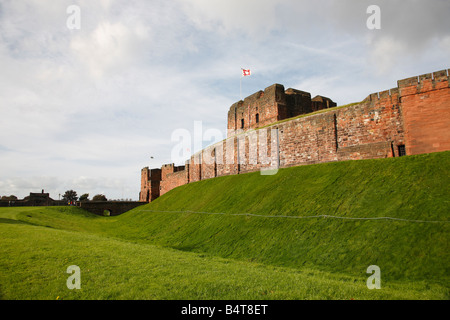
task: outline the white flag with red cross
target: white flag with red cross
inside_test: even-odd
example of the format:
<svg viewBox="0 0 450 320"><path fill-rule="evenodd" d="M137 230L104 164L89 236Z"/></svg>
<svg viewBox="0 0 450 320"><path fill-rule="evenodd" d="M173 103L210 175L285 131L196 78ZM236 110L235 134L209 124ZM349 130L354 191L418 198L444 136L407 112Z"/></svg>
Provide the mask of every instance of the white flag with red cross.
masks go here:
<svg viewBox="0 0 450 320"><path fill-rule="evenodd" d="M242 67L241 71L242 69L242 76L244 77L246 76L250 76L251 74L251 73L250 69L243 69Z"/></svg>

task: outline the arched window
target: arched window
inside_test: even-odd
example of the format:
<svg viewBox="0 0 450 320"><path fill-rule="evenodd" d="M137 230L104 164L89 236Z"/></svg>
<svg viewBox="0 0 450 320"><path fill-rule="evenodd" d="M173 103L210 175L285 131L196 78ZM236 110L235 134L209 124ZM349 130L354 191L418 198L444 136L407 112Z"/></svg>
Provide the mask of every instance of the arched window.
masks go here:
<svg viewBox="0 0 450 320"><path fill-rule="evenodd" d="M256 123L259 123L259 113L257 113L256 116Z"/></svg>
<svg viewBox="0 0 450 320"><path fill-rule="evenodd" d="M245 128L244 127L244 119L241 119L241 129Z"/></svg>

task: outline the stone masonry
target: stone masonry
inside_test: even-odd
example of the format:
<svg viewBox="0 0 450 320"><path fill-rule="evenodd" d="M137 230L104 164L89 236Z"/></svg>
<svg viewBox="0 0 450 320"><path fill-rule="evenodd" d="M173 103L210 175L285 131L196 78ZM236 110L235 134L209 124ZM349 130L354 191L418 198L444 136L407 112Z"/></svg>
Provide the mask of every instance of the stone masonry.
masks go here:
<svg viewBox="0 0 450 320"><path fill-rule="evenodd" d="M184 166L176 167L172 164L165 165L160 169L142 168L140 201L152 201L172 189L185 184L211 178L261 170L335 161L394 157L450 150L450 99L449 70L443 70L398 81L396 88L371 94L360 103L339 107L330 99L322 96L311 97L309 93L291 88L286 90L279 84L275 84L232 105L228 113L227 139L210 146L191 156Z"/></svg>

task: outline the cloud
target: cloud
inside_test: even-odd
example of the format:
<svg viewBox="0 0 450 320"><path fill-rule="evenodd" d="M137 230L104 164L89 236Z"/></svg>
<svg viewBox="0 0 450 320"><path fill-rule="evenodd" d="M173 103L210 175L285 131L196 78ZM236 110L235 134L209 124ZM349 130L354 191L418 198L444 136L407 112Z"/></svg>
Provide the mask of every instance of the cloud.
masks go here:
<svg viewBox="0 0 450 320"><path fill-rule="evenodd" d="M406 50L407 50L405 44L400 41L396 41L395 38L388 36L378 38L369 44L374 48L371 51L369 61L370 62L377 66L376 72L383 75L389 73L395 66L401 58Z"/></svg>
<svg viewBox="0 0 450 320"><path fill-rule="evenodd" d="M190 0L185 7L188 11L191 18L197 28L211 31L219 26L219 31L223 33L236 32L240 32L247 33L253 36L260 34L264 34L276 27L277 17L276 18L277 7L282 2L278 0L250 0L246 1L232 0L224 2L222 1Z"/></svg>
<svg viewBox="0 0 450 320"><path fill-rule="evenodd" d="M330 2L334 14L330 16L332 22L339 30L347 32L356 38L360 38L366 49L367 62L378 75L385 76L391 74L394 69L410 70L418 65L416 60L426 60L429 55L428 64L435 58L436 44L443 43L450 34L450 22L447 16L450 11L450 2L443 0L431 1L427 2L416 0L401 1L397 0L359 1L344 0ZM381 30L370 30L365 26L367 18L371 15L364 12L371 3L379 6L381 11ZM450 56L450 51L442 45L438 56ZM440 61L441 67L445 68L450 59Z"/></svg>
<svg viewBox="0 0 450 320"><path fill-rule="evenodd" d="M173 131L182 127L193 133L194 121L203 121L204 130L215 128L225 132L227 111L231 104L239 99L240 67L250 67L253 75L242 82L243 95L247 96L275 83L327 96L341 104L361 100L370 93L393 87L398 79L448 67L450 54L450 25L446 15L450 6L447 1L409 1L407 5L399 1L375 1L382 9L382 29L373 31L366 29L367 7L372 1L327 0L323 1L272 0L224 1L190 0L116 1L62 0L48 5L36 0L2 1L0 5L0 192L26 196L30 191L44 188L56 193L75 188L91 194L104 192L107 197L117 198L122 196L137 198L140 182L140 169L145 166L157 167L170 161L171 149L177 144L169 140ZM66 7L74 4L81 8L81 30L68 30Z"/></svg>
<svg viewBox="0 0 450 320"><path fill-rule="evenodd" d="M135 25L133 28L127 27L121 22L114 23L106 22L101 22L94 31L87 36L76 35L71 41L70 47L77 57L80 64L84 64L88 69L90 74L96 77L101 77L113 74L114 72L133 65L133 62L141 60L140 54L142 51L140 44L150 40L148 31L143 25Z"/></svg>

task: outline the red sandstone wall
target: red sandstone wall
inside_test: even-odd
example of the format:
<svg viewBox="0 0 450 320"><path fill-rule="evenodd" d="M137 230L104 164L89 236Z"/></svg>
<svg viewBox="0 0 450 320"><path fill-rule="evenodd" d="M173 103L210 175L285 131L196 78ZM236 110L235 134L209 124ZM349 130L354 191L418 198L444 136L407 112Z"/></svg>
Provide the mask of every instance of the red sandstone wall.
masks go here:
<svg viewBox="0 0 450 320"><path fill-rule="evenodd" d="M286 105L285 91L283 86L279 84L274 84L263 91L259 91L252 95L237 103L233 104L228 113L228 137L237 134L247 130L271 124L279 120L279 110L284 108L282 107ZM259 123L256 122L256 114L259 114ZM241 120L244 120L244 128L241 127Z"/></svg>
<svg viewBox="0 0 450 320"><path fill-rule="evenodd" d="M450 94L449 79L450 69L440 71L398 81L398 86L400 90L405 132L406 151L408 155L450 150Z"/></svg>
<svg viewBox="0 0 450 320"><path fill-rule="evenodd" d="M404 144L404 138L403 125L399 100L398 89L395 88L390 90L372 94L365 99L361 104L339 110L336 113L337 145L337 160L343 160L378 158L398 156L398 151L397 146Z"/></svg>
<svg viewBox="0 0 450 320"><path fill-rule="evenodd" d="M149 177L149 169L148 167L141 169L141 186L140 190L139 201L143 201L148 202L149 200L149 193L150 193L148 181Z"/></svg>
<svg viewBox="0 0 450 320"><path fill-rule="evenodd" d="M344 160L377 158L398 156L398 145L406 145L406 155L450 150L450 91L447 70L399 81L398 88L372 94L359 104L327 112L294 119L258 130L249 131L236 135L203 150L192 156L185 168L166 165L162 167L161 194L183 184L220 176L255 171L277 163L280 167L286 167L305 164ZM271 122L277 121L272 115L282 113L284 91L279 89L277 84L234 105L238 121L240 111L256 112L256 108L264 115L259 120ZM142 172L140 199L144 198L148 176L144 168ZM230 126L234 116L233 107L229 111L229 133L237 134L239 131ZM262 98L274 97L272 103ZM253 125L250 118L248 127Z"/></svg>
<svg viewBox="0 0 450 320"><path fill-rule="evenodd" d="M398 91L394 90L370 95L363 103L329 112L299 118L262 129L245 132L208 147L191 157L186 175L172 175L173 166L163 166L163 178L161 195L174 187L187 183L212 178L218 176L256 171L276 165L282 167L342 160L375 158L392 156L392 146L404 143L401 115L398 100Z"/></svg>
<svg viewBox="0 0 450 320"><path fill-rule="evenodd" d="M300 118L290 121L278 125L280 146L280 167L287 167L295 165L313 163L331 161L336 160L336 148L334 126L334 120L333 113L324 113Z"/></svg>
<svg viewBox="0 0 450 320"><path fill-rule="evenodd" d="M162 195L171 190L177 187L188 183L188 178L186 169L181 171L174 172L172 173L168 173L166 174L161 182L161 186L160 195Z"/></svg>
<svg viewBox="0 0 450 320"><path fill-rule="evenodd" d="M208 179L216 177L216 162L217 164L215 153L216 155L215 149L215 145L207 147L203 150L202 151L202 157L201 174L202 180Z"/></svg>
<svg viewBox="0 0 450 320"><path fill-rule="evenodd" d="M149 201L152 201L159 197L160 195L161 175L161 169L154 169L150 170L150 179L149 183L150 189L150 197Z"/></svg>
<svg viewBox="0 0 450 320"><path fill-rule="evenodd" d="M263 168L274 166L278 167L278 139L275 131L273 133L271 127L247 132L236 137L237 150L238 150L236 157L236 169L241 173L257 171Z"/></svg>
<svg viewBox="0 0 450 320"><path fill-rule="evenodd" d="M263 91L259 91L232 105L228 112L228 131L227 136L237 135L250 130L266 126L281 120L287 119L302 114L307 114L315 110L319 110L336 105L331 99L320 96L315 97L315 102L312 101L310 93L290 88L285 91L283 85L278 84L274 84Z"/></svg>
<svg viewBox="0 0 450 320"><path fill-rule="evenodd" d="M201 168L202 156L202 152L195 153L197 154L192 155L190 159L188 168L189 168L188 176L190 182L194 182L202 180L201 175Z"/></svg>
<svg viewBox="0 0 450 320"><path fill-rule="evenodd" d="M139 201L149 202L152 201L160 196L161 169L154 169L148 170L150 168L146 167L141 170L141 189L139 197Z"/></svg>
<svg viewBox="0 0 450 320"><path fill-rule="evenodd" d="M239 173L237 164L237 152L234 151L237 150L237 140L234 136L227 139L217 144L216 146L217 156L216 154L217 166L217 176L221 176L237 174Z"/></svg>

